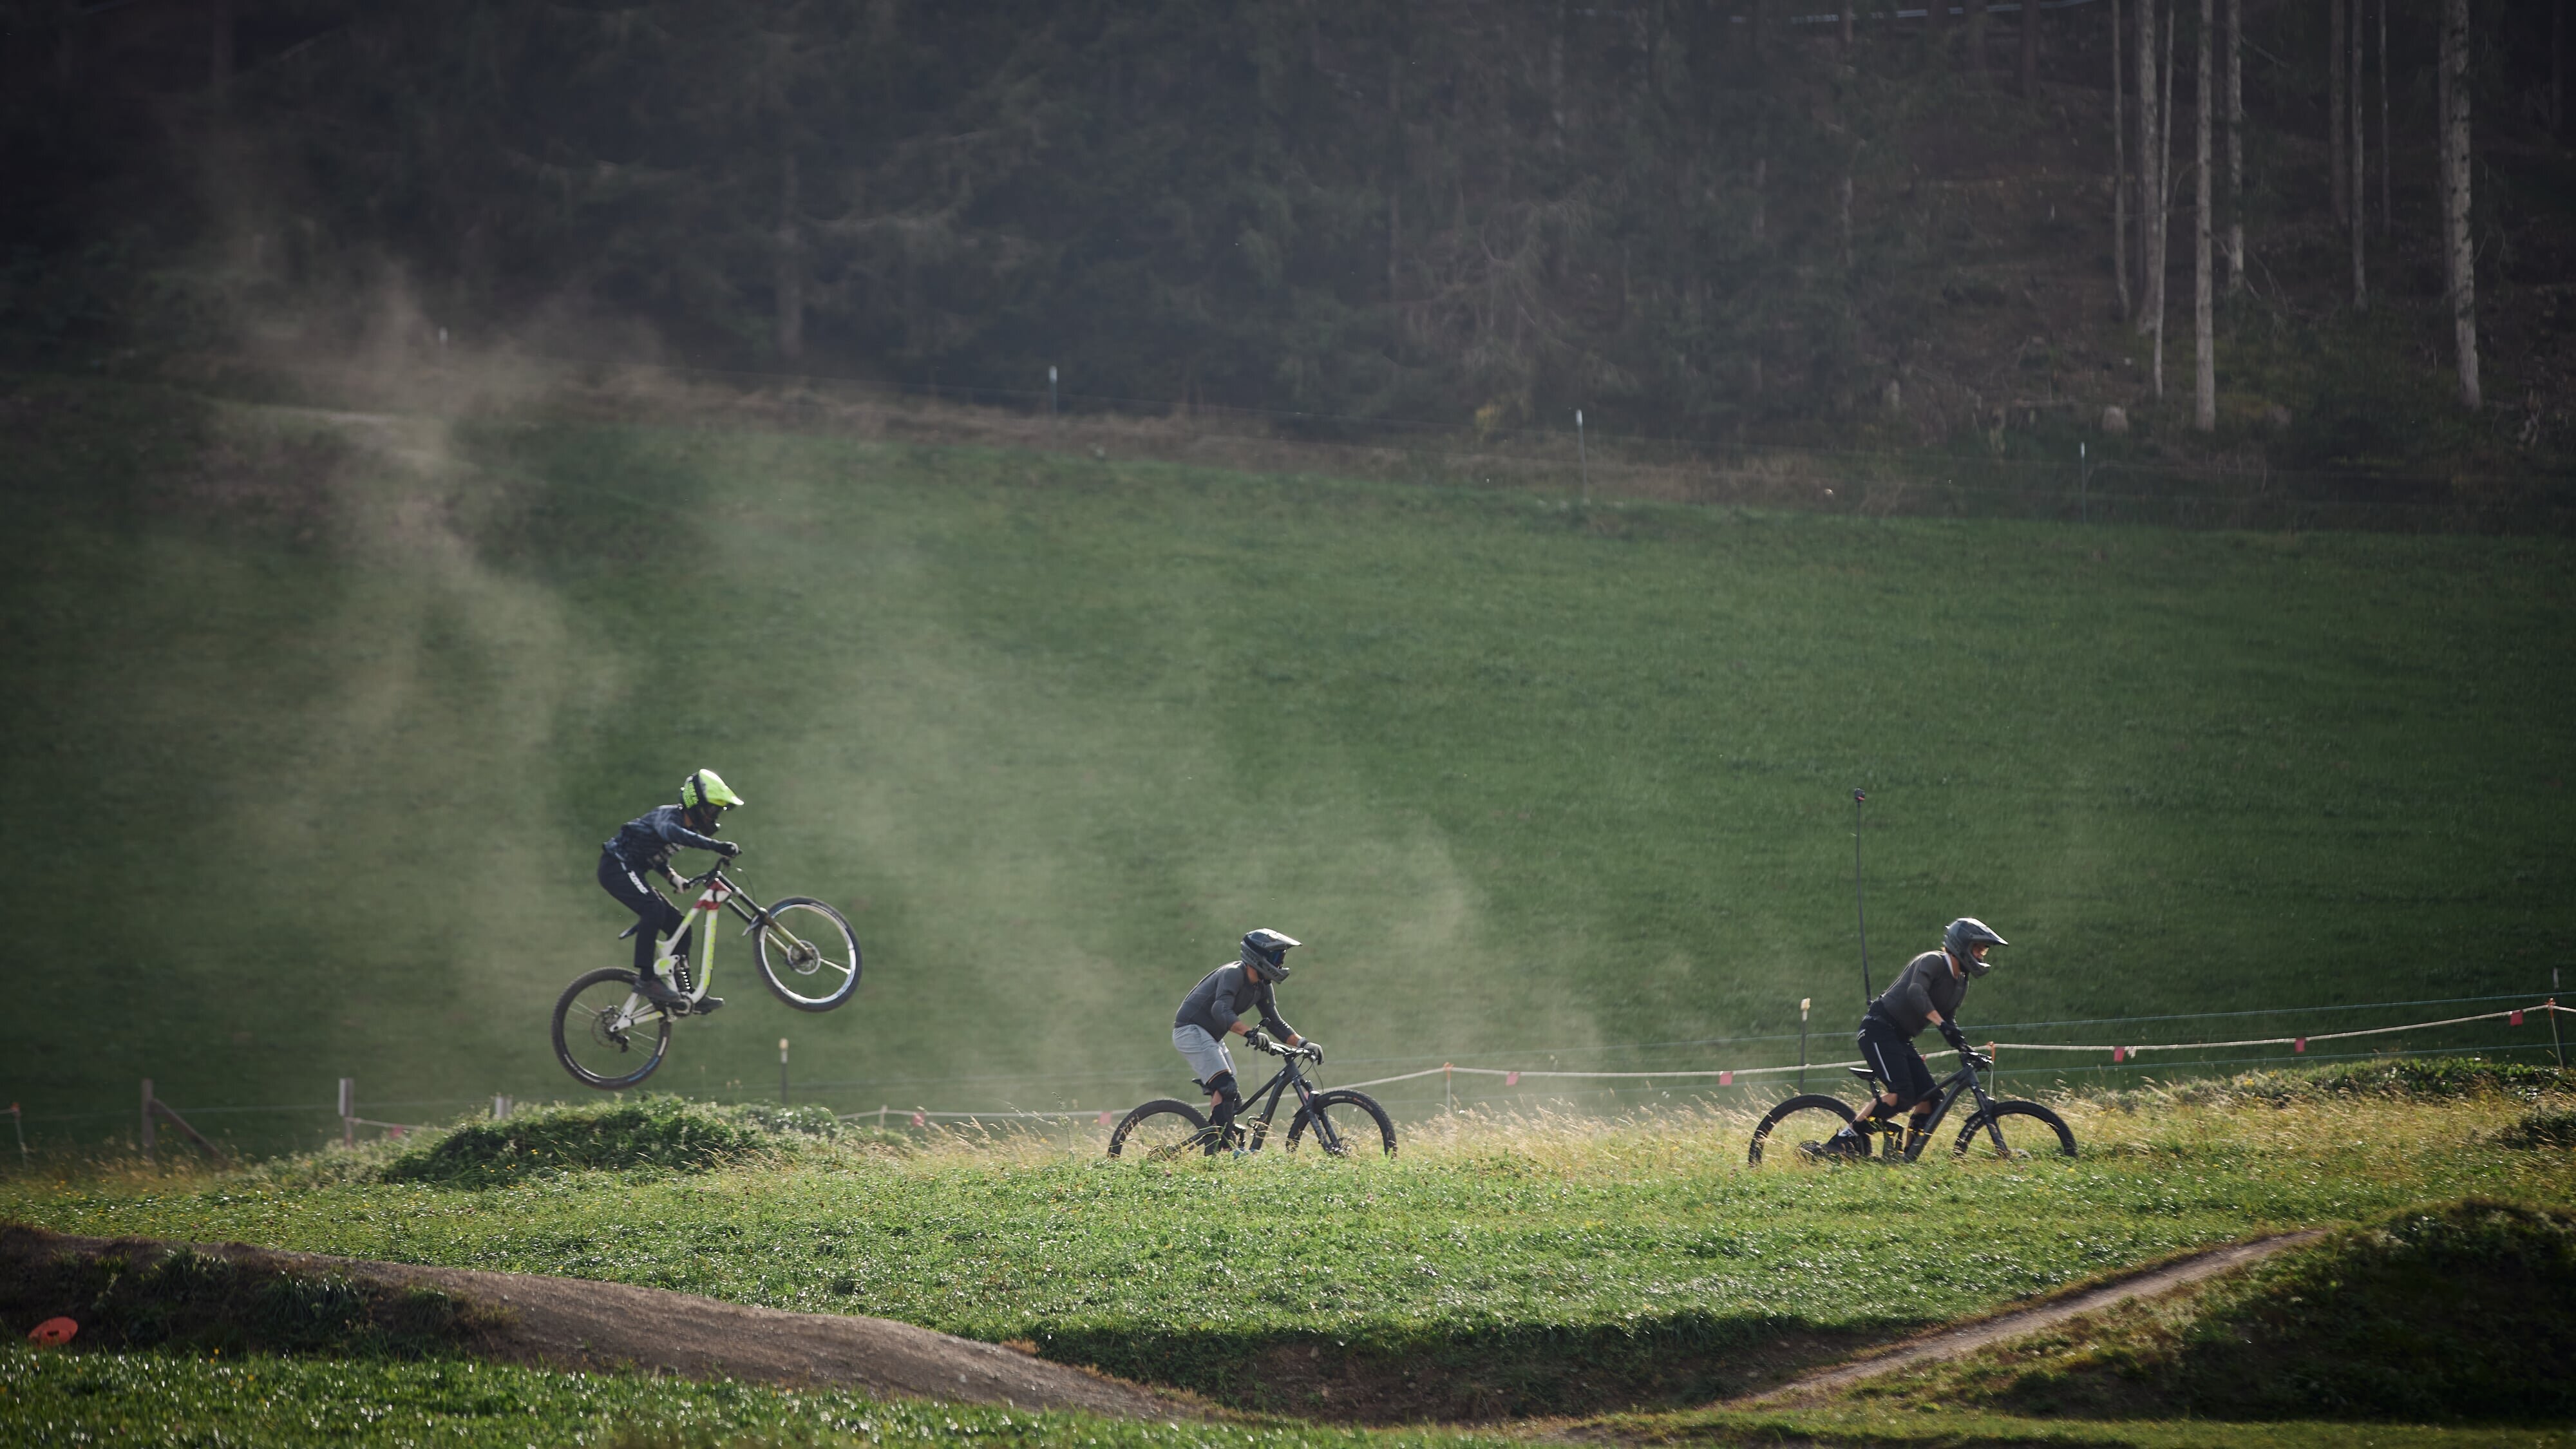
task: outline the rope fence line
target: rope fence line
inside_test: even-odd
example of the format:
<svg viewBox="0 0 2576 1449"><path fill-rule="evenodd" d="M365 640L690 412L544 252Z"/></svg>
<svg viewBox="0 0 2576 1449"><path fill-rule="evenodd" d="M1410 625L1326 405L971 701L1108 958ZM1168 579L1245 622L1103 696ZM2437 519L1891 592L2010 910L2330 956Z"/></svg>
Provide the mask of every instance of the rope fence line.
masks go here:
<svg viewBox="0 0 2576 1449"><path fill-rule="evenodd" d="M2559 1016L2576 1016L2576 1009L2551 996L2533 1004L2441 1019L2336 1031L2198 1042L2094 1043L1988 1041L1987 1051L2107 1054L2113 1067L2133 1063L2144 1053L2214 1051L2287 1046L2294 1055L2308 1055L2309 1045L2496 1022L2519 1028L2536 1012L2553 1025L2551 1050L2564 1068L2564 1046L2555 1029ZM1851 1059L1752 1066L1650 1070L1594 1070L1443 1064L1336 1085L1353 1090L1442 1077L1445 1098L1456 1100L1448 1085L1458 1075L1501 1079L1506 1088L1528 1080L1597 1081L1695 1081L1728 1088L1738 1081L1867 1065ZM846 1122L872 1117L883 1127L898 1119L918 1129L940 1121L1076 1121L1088 1117L1105 1126L1122 1114L1118 1110L1070 1108L1049 1111L1018 1109L965 1110L881 1107L833 1114ZM354 1082L343 1078L338 1108L299 1104L194 1108L192 1113L331 1113L341 1119L345 1142L358 1126L377 1127L393 1135L432 1130L435 1125L367 1119L357 1114ZM2134 1020L2163 1021L2336 1011L2403 1005L2512 1000L2511 996L2474 996L2399 1002L2182 1014ZM33 1115L36 1122L73 1121L122 1113ZM447 1106L474 1099L416 1099L383 1106ZM23 1124L32 1118L14 1102L9 1109L24 1154ZM802 1084L808 1092L873 1085L865 1082ZM177 1114L153 1097L147 1080L145 1113ZM2026 1026L2102 1024L2123 1017L2080 1021L2011 1023ZM506 1119L512 1109L509 1097L493 1098L495 1119ZM1712 1044L1751 1043L1772 1037L1708 1038ZM2176 1063L2197 1066L2242 1065L2257 1058L2224 1062ZM1620 1050L1636 1044L1608 1044L1590 1050ZM1926 1055L1946 1057L1956 1054L1944 1048Z"/></svg>

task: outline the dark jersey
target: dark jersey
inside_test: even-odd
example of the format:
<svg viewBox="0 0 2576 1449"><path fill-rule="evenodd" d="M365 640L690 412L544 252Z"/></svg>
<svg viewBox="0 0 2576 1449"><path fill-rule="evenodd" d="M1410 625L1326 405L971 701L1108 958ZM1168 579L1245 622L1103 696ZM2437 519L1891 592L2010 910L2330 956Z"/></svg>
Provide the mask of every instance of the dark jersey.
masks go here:
<svg viewBox="0 0 2576 1449"><path fill-rule="evenodd" d="M1251 980L1239 961L1213 970L1188 994L1175 1017L1175 1026L1198 1025L1221 1041L1246 1011L1258 1009L1262 1025L1282 1041L1297 1034L1278 1014L1272 982Z"/></svg>
<svg viewBox="0 0 2576 1449"><path fill-rule="evenodd" d="M1967 989L1967 981L1954 972L1946 952L1934 949L1913 959L1886 991L1871 1004L1870 1010L1892 1022L1908 1040L1921 1033L1929 1023L1929 1013L1937 1009L1944 1019L1954 1021Z"/></svg>
<svg viewBox="0 0 2576 1449"><path fill-rule="evenodd" d="M718 841L690 829L683 821L683 807L667 804L626 823L603 847L605 852L633 871L668 871L668 860L675 849L690 848L714 851L720 848Z"/></svg>

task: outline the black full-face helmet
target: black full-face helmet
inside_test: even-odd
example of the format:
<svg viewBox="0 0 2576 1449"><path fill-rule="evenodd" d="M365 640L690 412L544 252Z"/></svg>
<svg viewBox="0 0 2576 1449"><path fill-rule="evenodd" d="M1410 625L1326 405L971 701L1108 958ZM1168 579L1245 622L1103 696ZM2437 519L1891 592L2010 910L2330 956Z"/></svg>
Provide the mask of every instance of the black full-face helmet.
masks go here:
<svg viewBox="0 0 2576 1449"><path fill-rule="evenodd" d="M1263 976L1275 982L1287 980L1292 970L1286 963L1285 957L1288 950L1301 944L1298 940L1266 928L1256 928L1242 937L1240 961L1246 966L1257 968Z"/></svg>
<svg viewBox="0 0 2576 1449"><path fill-rule="evenodd" d="M1992 966L1978 956L1976 948L2007 945L2005 939L1976 918L1961 918L1952 922L1946 929L1943 942L1944 948L1965 974L1971 977L1982 977Z"/></svg>

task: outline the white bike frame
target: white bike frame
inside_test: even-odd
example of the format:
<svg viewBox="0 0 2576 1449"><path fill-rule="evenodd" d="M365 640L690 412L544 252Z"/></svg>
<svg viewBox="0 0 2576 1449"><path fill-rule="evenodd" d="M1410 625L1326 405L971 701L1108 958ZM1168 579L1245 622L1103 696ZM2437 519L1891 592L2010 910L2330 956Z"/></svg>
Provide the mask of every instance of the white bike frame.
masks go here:
<svg viewBox="0 0 2576 1449"><path fill-rule="evenodd" d="M715 874L690 906L681 932L695 932L696 961L691 972L692 988L685 996L693 1006L707 995L711 985L716 920L719 912L743 894L739 888ZM657 1009L638 992L632 993L621 1014L626 1023L649 1019ZM745 933L757 928L766 913L759 910L746 912L740 904L733 904L734 912L751 922ZM676 952L657 956L654 969L660 973L683 960Z"/></svg>

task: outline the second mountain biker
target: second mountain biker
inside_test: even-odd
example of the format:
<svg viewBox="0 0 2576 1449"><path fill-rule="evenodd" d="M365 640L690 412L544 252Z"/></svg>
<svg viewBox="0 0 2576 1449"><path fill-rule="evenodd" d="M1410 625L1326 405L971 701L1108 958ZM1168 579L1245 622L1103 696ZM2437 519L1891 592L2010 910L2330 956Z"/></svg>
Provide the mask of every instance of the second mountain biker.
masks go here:
<svg viewBox="0 0 2576 1449"><path fill-rule="evenodd" d="M1946 927L1942 948L1916 956L1885 992L1871 1003L1856 1038L1860 1049L1887 1089L1861 1118L1821 1144L1802 1145L1811 1155L1865 1157L1871 1152L1866 1133L1910 1106L1909 1133L1922 1132L1935 1105L1934 1078L1911 1040L1929 1025L1936 1027L1955 1050L1967 1051L1967 1041L1955 1018L1970 981L1992 969L1985 958L1992 947L2009 944L1976 918L1959 918Z"/></svg>
<svg viewBox="0 0 2576 1449"><path fill-rule="evenodd" d="M1278 1014L1274 986L1290 976L1285 953L1301 943L1276 931L1260 927L1242 937L1240 958L1209 973L1187 996L1176 1014L1172 1043L1193 1068L1212 1102L1208 1154L1213 1156L1229 1142L1233 1119L1244 1103L1225 1038L1231 1034L1245 1035L1251 1045L1267 1049L1269 1042L1260 1029L1247 1030L1239 1018L1257 1009L1262 1027L1291 1047L1306 1047L1320 1060L1321 1046L1297 1034Z"/></svg>
<svg viewBox="0 0 2576 1449"><path fill-rule="evenodd" d="M676 887L681 881L668 864L673 851L684 847L710 851L729 859L741 853L739 844L714 839L723 811L744 803L714 771L701 769L687 777L680 788L678 804L658 807L624 824L604 846L597 873L600 886L639 917L633 953L639 993L657 1005L668 1006L684 999L655 971L659 938L679 932L670 954L685 959L690 945L684 913L649 884L647 874L658 874ZM722 1006L722 998L710 996L695 1003L693 1014L707 1014Z"/></svg>

